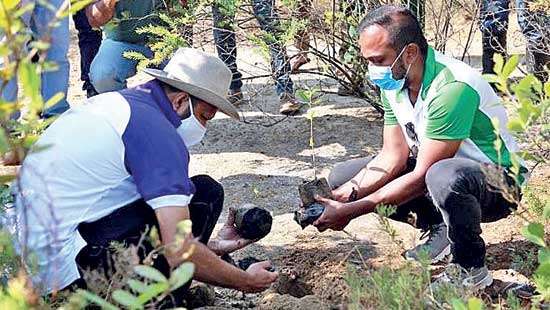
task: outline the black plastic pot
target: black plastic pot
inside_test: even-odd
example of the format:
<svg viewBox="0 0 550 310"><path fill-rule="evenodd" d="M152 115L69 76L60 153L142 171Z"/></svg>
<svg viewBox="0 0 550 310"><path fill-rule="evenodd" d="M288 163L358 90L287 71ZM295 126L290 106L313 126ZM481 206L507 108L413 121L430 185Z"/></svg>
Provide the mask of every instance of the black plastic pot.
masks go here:
<svg viewBox="0 0 550 310"><path fill-rule="evenodd" d="M306 182L300 185L298 189L301 201L302 201L303 207L307 207L312 204L316 202L315 196L318 196L327 198L331 198L331 191L330 187L326 178L314 179L316 180Z"/></svg>
<svg viewBox="0 0 550 310"><path fill-rule="evenodd" d="M271 230L273 220L271 214L266 209L258 207L252 204L245 204L236 210L235 224L239 235L245 238L254 240L264 238Z"/></svg>

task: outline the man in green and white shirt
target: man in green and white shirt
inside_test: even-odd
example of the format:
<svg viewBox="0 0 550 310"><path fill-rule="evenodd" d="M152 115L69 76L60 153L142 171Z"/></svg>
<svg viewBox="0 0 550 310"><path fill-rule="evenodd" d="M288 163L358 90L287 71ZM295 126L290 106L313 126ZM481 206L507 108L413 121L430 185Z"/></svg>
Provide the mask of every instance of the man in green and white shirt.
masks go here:
<svg viewBox="0 0 550 310"><path fill-rule="evenodd" d="M434 51L427 43L417 19L408 9L398 6L383 6L369 12L358 27L361 54L369 61L369 79L380 88L385 112L382 150L376 157L356 159L335 165L329 176L329 182L333 188L333 199L319 199L325 206L324 214L313 224L321 231L328 229L341 230L354 218L373 211L379 204L396 205L398 210L389 217L411 223L428 233L428 241L406 252L404 257L417 260L424 251L434 263L449 254L453 253L453 262L468 271L463 277L463 283L474 288L482 288L492 283L492 278L484 264L485 244L481 236L480 222L496 221L509 215L518 205L506 200L490 181L487 173L518 195L519 185L525 181L526 170L520 161L512 160L518 148L513 138L506 129L507 120L506 111L495 92L476 70L464 63ZM439 281L449 280L444 273Z"/></svg>

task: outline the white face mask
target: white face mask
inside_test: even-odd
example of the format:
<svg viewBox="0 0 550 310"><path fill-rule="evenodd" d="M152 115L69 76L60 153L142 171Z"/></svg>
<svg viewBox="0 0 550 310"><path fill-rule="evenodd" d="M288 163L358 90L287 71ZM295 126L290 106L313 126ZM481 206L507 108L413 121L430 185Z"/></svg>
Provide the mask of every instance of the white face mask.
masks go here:
<svg viewBox="0 0 550 310"><path fill-rule="evenodd" d="M192 102L190 97L189 102L190 116L187 118L182 120L180 126L176 129L181 138L183 139L184 143L188 148L199 143L203 138L206 132L206 128L202 125L194 115Z"/></svg>

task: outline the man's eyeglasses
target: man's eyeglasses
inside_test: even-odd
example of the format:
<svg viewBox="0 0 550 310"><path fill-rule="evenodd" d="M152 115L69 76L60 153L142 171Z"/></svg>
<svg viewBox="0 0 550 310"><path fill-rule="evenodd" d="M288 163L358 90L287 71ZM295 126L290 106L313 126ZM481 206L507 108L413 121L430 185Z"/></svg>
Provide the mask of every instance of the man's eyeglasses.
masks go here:
<svg viewBox="0 0 550 310"><path fill-rule="evenodd" d="M416 158L418 154L418 148L419 142L418 137L415 131L414 125L412 122L408 122L405 126L407 136L412 140L415 144L411 147L410 148L413 158Z"/></svg>

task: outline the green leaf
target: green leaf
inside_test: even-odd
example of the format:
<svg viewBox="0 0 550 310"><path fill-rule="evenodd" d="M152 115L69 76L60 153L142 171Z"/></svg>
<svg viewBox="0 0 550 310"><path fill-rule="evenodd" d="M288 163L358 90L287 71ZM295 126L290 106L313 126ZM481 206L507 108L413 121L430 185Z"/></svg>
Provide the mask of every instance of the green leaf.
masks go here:
<svg viewBox="0 0 550 310"><path fill-rule="evenodd" d="M524 123L519 119L511 119L508 124L508 129L515 132L524 132L525 130Z"/></svg>
<svg viewBox="0 0 550 310"><path fill-rule="evenodd" d="M85 290L79 289L78 288L77 293L78 294L90 302L94 303L98 305L103 309L112 310L117 310L120 309L116 306L110 303L98 296L92 293Z"/></svg>
<svg viewBox="0 0 550 310"><path fill-rule="evenodd" d="M126 291L118 289L119 290L115 290L112 294L112 298L118 303L129 308L134 309L143 309L143 305L139 302L138 298Z"/></svg>
<svg viewBox="0 0 550 310"><path fill-rule="evenodd" d="M39 41L32 41L29 45L30 48L35 48L42 51L46 51L50 46L51 45L47 42L38 40Z"/></svg>
<svg viewBox="0 0 550 310"><path fill-rule="evenodd" d="M530 224L522 229L522 233L525 238L534 243L540 246L545 247L546 245L544 239L544 227L542 224L538 223L530 223Z"/></svg>
<svg viewBox="0 0 550 310"><path fill-rule="evenodd" d="M36 65L32 63L26 61L22 61L19 65L18 75L20 82L23 87L23 94L31 100L30 108L32 112L41 110L43 101L40 92L40 76L38 73Z"/></svg>
<svg viewBox="0 0 550 310"><path fill-rule="evenodd" d="M548 81L544 83L544 92L547 97L550 97L550 81Z"/></svg>
<svg viewBox="0 0 550 310"><path fill-rule="evenodd" d="M352 63L355 58L355 55L351 54L353 53L347 52L344 55L344 62L347 63Z"/></svg>
<svg viewBox="0 0 550 310"><path fill-rule="evenodd" d="M155 283L147 286L147 289L137 297L139 302L142 304L146 304L154 298L161 294L169 289L169 284L165 282L158 282L160 283Z"/></svg>
<svg viewBox="0 0 550 310"><path fill-rule="evenodd" d="M453 299L451 302L453 310L468 310L467 306L466 305L462 300L458 299Z"/></svg>
<svg viewBox="0 0 550 310"><path fill-rule="evenodd" d="M483 74L483 78L489 82L490 83L495 83L499 81L498 76L494 74Z"/></svg>
<svg viewBox="0 0 550 310"><path fill-rule="evenodd" d="M7 46L2 43L0 43L0 55L1 57L8 56L11 52L9 48L7 47L9 46Z"/></svg>
<svg viewBox="0 0 550 310"><path fill-rule="evenodd" d="M85 7L89 4L95 1L91 0L81 0L75 1L71 0L70 14L72 15L79 11Z"/></svg>
<svg viewBox="0 0 550 310"><path fill-rule="evenodd" d="M25 148L29 149L38 141L39 137L38 135L30 134L23 139L22 144Z"/></svg>
<svg viewBox="0 0 550 310"><path fill-rule="evenodd" d="M543 218L546 220L550 220L550 204L549 204L545 206L543 210Z"/></svg>
<svg viewBox="0 0 550 310"><path fill-rule="evenodd" d="M535 274L533 281L537 288L537 292L540 294L534 299L541 301L546 301L550 300L550 279L541 277L537 277Z"/></svg>
<svg viewBox="0 0 550 310"><path fill-rule="evenodd" d="M182 220L184 221L180 221L177 225L177 233L182 235L186 235L192 232L192 224L191 220Z"/></svg>
<svg viewBox="0 0 550 310"><path fill-rule="evenodd" d="M483 303L480 299L476 298L470 298L468 301L468 310L481 310L484 308L484 304Z"/></svg>
<svg viewBox="0 0 550 310"><path fill-rule="evenodd" d="M159 282L165 282L169 281L167 279L161 272L154 268L149 266L143 265L138 265L134 267L134 271L139 275L145 278Z"/></svg>
<svg viewBox="0 0 550 310"><path fill-rule="evenodd" d="M13 18L18 18L25 14L26 13L33 10L35 6L35 2L31 2L27 4L19 7L12 15Z"/></svg>
<svg viewBox="0 0 550 310"><path fill-rule="evenodd" d="M0 0L1 1L2 1L4 8L9 11L13 9L19 4L20 0Z"/></svg>
<svg viewBox="0 0 550 310"><path fill-rule="evenodd" d="M138 293L142 293L147 289L147 285L144 282L133 279L129 279L127 282L130 288L136 292Z"/></svg>
<svg viewBox="0 0 550 310"><path fill-rule="evenodd" d="M499 76L501 76L503 68L504 62L504 60L501 54L497 53L495 53L493 57L493 60L495 64L494 67L494 72Z"/></svg>
<svg viewBox="0 0 550 310"><path fill-rule="evenodd" d="M9 143L8 139L4 130L0 130L0 154L4 154L8 151L10 146Z"/></svg>
<svg viewBox="0 0 550 310"><path fill-rule="evenodd" d="M550 262L550 248L545 247L539 249L538 257L538 261L540 265Z"/></svg>
<svg viewBox="0 0 550 310"><path fill-rule="evenodd" d="M66 96L61 92L59 92L57 93L46 101L44 105L45 109L46 108L50 107L54 105L63 99Z"/></svg>
<svg viewBox="0 0 550 310"><path fill-rule="evenodd" d="M303 89L299 89L295 91L295 96L302 101L309 102L309 99L307 95L305 90Z"/></svg>
<svg viewBox="0 0 550 310"><path fill-rule="evenodd" d="M533 276L533 281L537 288L538 293L542 296L538 297L543 300L550 300L550 260L539 265L535 272Z"/></svg>
<svg viewBox="0 0 550 310"><path fill-rule="evenodd" d="M503 68L502 71L502 76L507 79L508 79L511 74L516 68L518 63L519 63L519 59L518 55L513 55L506 63Z"/></svg>
<svg viewBox="0 0 550 310"><path fill-rule="evenodd" d="M175 270L172 273L169 280L170 286L170 288L172 291L177 289L186 283L191 280L194 272L194 264L189 262L184 262L186 263L183 263Z"/></svg>

